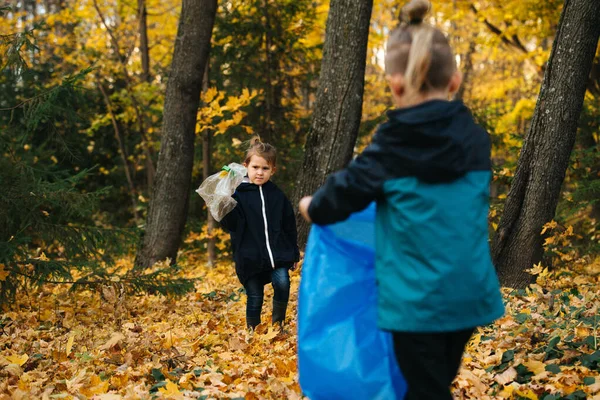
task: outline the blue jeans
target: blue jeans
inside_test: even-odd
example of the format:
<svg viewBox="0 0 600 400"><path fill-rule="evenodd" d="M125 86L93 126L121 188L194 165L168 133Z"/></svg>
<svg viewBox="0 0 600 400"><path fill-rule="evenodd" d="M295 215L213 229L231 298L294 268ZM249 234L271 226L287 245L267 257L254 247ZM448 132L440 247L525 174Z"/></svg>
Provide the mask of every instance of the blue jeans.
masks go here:
<svg viewBox="0 0 600 400"><path fill-rule="evenodd" d="M289 298L290 286L290 281L288 268L276 268L271 273L271 280L274 291L272 323L283 323L285 319L285 315ZM264 283L260 276L249 279L244 286L247 295L246 318L248 327L256 327L261 321L261 313L264 296Z"/></svg>

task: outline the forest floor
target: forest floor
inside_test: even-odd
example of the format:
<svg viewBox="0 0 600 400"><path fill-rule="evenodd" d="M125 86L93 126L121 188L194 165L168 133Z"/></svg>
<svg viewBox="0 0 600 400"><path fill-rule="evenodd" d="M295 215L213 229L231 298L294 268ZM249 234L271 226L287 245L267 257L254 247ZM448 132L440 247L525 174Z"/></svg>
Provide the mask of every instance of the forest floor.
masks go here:
<svg viewBox="0 0 600 400"><path fill-rule="evenodd" d="M151 398L250 399L301 399L302 394L298 381L296 347L296 302L300 276L299 270L292 273L292 292L287 333L280 333L264 322L253 335L244 330L245 299L230 261L222 262L210 269L201 260L188 257L184 263L187 276L201 278L196 285L196 291L178 299L154 295L126 296L120 294L118 283L98 291L85 290L71 293L63 286L48 287L19 297L15 306L0 315L0 399L147 399ZM600 399L600 349L598 325L600 321L599 263L586 263L574 269L551 272L536 267L537 283L522 291L505 291L507 314L495 323L477 331L467 348L459 375L453 385L455 399ZM262 321L270 321L272 290L268 285Z"/></svg>

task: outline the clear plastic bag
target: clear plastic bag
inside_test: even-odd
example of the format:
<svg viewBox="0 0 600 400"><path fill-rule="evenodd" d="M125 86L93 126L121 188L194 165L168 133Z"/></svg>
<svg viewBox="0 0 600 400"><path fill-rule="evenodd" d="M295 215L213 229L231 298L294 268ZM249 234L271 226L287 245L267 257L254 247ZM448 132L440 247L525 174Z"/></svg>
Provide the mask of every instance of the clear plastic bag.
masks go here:
<svg viewBox="0 0 600 400"><path fill-rule="evenodd" d="M235 208L237 202L231 197L246 175L247 171L243 165L236 163L232 163L223 167L220 172L212 175L205 179L196 191L205 201L209 211L216 221L221 221L221 219Z"/></svg>

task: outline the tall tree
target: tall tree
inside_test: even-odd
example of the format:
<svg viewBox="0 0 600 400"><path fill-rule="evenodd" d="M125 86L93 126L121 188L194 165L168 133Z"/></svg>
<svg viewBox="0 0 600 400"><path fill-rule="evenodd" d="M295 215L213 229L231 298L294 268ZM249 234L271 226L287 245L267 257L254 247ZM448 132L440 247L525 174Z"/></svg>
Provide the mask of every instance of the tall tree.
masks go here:
<svg viewBox="0 0 600 400"><path fill-rule="evenodd" d="M205 67L208 59L213 26L217 7L217 0L183 0L182 7L170 75L168 79L165 101L161 144L153 193L150 202L143 244L136 258L136 266L144 268L152 265L157 261L168 258L175 261L187 215L194 154L195 127Z"/></svg>
<svg viewBox="0 0 600 400"><path fill-rule="evenodd" d="M138 0L138 13L139 25L140 45L139 45L142 61L142 79L147 82L151 80L150 72L149 49L148 39L147 24L147 11L146 4L145 0Z"/></svg>
<svg viewBox="0 0 600 400"><path fill-rule="evenodd" d="M566 0L564 5L532 121L521 151L515 175L492 247L493 258L502 284L511 287L525 287L530 281L530 276L525 270L541 260L543 253L541 230L544 224L553 219L572 149L574 144L585 92L600 33L600 8L595 0Z"/></svg>
<svg viewBox="0 0 600 400"><path fill-rule="evenodd" d="M342 168L351 160L361 120L367 44L373 0L331 0L328 16L321 72L311 125L307 138L303 162L298 178L294 198L296 203L302 196L313 193L323 183L328 175ZM298 215L298 235L301 246L305 243L308 233L308 224Z"/></svg>

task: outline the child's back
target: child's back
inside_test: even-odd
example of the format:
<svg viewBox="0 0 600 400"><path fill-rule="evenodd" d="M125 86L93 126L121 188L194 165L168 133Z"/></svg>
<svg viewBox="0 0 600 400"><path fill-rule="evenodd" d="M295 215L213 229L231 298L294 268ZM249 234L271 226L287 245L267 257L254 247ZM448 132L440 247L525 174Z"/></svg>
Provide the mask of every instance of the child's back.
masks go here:
<svg viewBox="0 0 600 400"><path fill-rule="evenodd" d="M491 260L488 241L489 184L491 179L490 140L487 133L474 122L470 112L462 102L446 100L459 87L461 79L448 41L440 31L424 23L423 18L430 6L428 0L414 0L405 7L406 20L389 34L386 56L386 73L397 109L387 113L388 121L379 127L371 145L343 170L329 177L325 184L314 196L301 200L300 210L307 219L319 224L328 224L342 220L376 200L376 276L378 288L378 326L393 333L396 357L409 386L408 399L451 399L448 388L458 369L464 347L476 326L490 323L504 312L498 281Z"/></svg>

